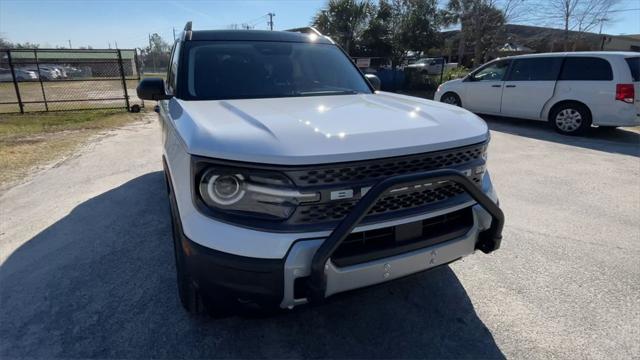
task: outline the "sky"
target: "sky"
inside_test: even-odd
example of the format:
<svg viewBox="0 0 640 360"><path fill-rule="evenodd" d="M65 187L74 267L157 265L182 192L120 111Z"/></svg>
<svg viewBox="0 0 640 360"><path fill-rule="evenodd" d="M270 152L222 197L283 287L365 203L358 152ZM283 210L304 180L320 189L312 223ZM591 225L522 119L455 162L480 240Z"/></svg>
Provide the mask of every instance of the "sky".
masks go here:
<svg viewBox="0 0 640 360"><path fill-rule="evenodd" d="M148 33L158 33L167 40L173 40L173 27L178 34L188 20L193 21L193 29L227 29L233 24L241 25L245 23L255 25L255 29L268 29L266 13L275 13L273 29L282 30L295 27L308 26L314 14L326 5L327 0L297 0L249 1L203 0L195 1L119 0L101 1L95 0L75 1L43 0L0 0L0 36L14 42L29 42L38 43L43 47L69 46L69 40L73 48L90 45L95 48L119 47L124 48L145 47L148 43ZM620 0L614 9L636 9L612 13L615 20L604 27L602 32L612 34L640 34L640 0Z"/></svg>

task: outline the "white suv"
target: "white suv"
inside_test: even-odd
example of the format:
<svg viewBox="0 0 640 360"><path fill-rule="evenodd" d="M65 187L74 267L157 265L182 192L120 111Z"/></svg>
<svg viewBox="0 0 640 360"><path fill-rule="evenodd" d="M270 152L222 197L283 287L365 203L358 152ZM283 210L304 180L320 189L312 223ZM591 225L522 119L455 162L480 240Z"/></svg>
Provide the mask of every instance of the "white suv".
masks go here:
<svg viewBox="0 0 640 360"><path fill-rule="evenodd" d="M486 124L471 112L446 104L378 91L367 80L338 46L319 34L266 31L191 31L190 23L174 46L166 82L161 79L144 79L136 91L141 99L158 100L164 147L163 159L172 219L179 294L184 308L195 313L205 310L217 316L243 306L270 308L286 308L323 299L333 294L380 283L449 263L478 250L488 253L499 248L504 219L485 165L489 134Z"/></svg>
<svg viewBox="0 0 640 360"><path fill-rule="evenodd" d="M516 56L494 60L480 67L464 78L450 81L439 86L435 95L435 100L461 106L474 112L495 115L547 121L559 132L565 134L581 134L592 125L603 127L636 126L640 125L640 100L638 100L640 75L640 54L631 52L574 52L572 53L548 53Z"/></svg>

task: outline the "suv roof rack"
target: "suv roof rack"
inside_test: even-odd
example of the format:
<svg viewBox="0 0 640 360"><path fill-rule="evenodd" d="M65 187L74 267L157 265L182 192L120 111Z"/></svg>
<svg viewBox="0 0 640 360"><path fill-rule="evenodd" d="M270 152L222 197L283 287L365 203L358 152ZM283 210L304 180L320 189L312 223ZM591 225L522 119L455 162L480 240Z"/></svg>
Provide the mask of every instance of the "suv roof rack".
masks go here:
<svg viewBox="0 0 640 360"><path fill-rule="evenodd" d="M323 34L314 27L302 27L298 28L294 28L285 30L284 31L290 32L294 32L306 34L314 34L318 36L323 36Z"/></svg>
<svg viewBox="0 0 640 360"><path fill-rule="evenodd" d="M183 35L183 41L187 41L192 39L192 21L188 21L185 25Z"/></svg>

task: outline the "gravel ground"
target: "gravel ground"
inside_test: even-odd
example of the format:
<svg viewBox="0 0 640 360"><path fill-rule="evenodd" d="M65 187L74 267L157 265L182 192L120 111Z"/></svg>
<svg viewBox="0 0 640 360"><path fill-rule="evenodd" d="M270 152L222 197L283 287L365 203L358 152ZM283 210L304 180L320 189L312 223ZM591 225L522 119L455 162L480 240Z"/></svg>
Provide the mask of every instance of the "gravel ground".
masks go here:
<svg viewBox="0 0 640 360"><path fill-rule="evenodd" d="M76 156L3 193L0 197L0 357L151 358L257 357L408 358L640 358L640 194L640 134L622 130L595 132L584 138L561 137L540 124L501 119L487 119L493 131L489 166L507 218L502 249L492 255L476 254L454 264L389 284L338 296L322 306L301 308L272 318L191 319L181 308L176 294L168 208L161 171L160 133L156 121L129 126L87 146Z"/></svg>

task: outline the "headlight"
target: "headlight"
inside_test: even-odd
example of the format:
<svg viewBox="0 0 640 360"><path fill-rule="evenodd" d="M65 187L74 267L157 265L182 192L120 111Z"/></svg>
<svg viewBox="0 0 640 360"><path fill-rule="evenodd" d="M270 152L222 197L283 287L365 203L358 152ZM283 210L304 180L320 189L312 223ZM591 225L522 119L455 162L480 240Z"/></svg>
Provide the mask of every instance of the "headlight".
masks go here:
<svg viewBox="0 0 640 360"><path fill-rule="evenodd" d="M214 164L196 165L199 169L196 173L195 185L197 189L197 195L207 208L218 214L259 218L267 220L285 220L291 215L300 203L312 202L320 200L320 195L315 192L302 193L296 189L290 179L283 174L276 172L220 166Z"/></svg>
<svg viewBox="0 0 640 360"><path fill-rule="evenodd" d="M203 184L206 188L205 192L209 199L210 199L215 203L219 205L231 205L241 200L244 196L246 192L243 188L244 178L241 174L225 174L221 175L217 174L208 175L208 179Z"/></svg>

